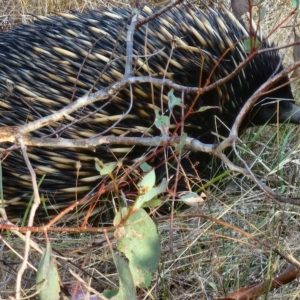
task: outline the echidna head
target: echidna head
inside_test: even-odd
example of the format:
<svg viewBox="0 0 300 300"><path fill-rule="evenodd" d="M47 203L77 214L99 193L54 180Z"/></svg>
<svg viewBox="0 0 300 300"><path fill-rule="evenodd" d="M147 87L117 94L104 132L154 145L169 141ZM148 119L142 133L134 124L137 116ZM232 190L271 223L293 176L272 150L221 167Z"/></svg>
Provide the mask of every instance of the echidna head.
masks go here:
<svg viewBox="0 0 300 300"><path fill-rule="evenodd" d="M284 99L276 100L278 99L267 98L267 102L261 104L260 108L257 113L258 119L263 123L257 124L259 122L255 122L255 125L262 125L268 123L284 123L286 122L296 124L300 124L300 108L298 107L291 101Z"/></svg>
<svg viewBox="0 0 300 300"><path fill-rule="evenodd" d="M249 115L248 120L248 126L252 125L257 126L267 124L284 123L286 122L294 124L300 124L300 107L298 107L293 99L293 95L289 83L287 86L288 76L279 82L275 87L281 87L278 89L274 88L274 91L264 96L264 97L257 101ZM281 86L281 84L286 84L285 86Z"/></svg>

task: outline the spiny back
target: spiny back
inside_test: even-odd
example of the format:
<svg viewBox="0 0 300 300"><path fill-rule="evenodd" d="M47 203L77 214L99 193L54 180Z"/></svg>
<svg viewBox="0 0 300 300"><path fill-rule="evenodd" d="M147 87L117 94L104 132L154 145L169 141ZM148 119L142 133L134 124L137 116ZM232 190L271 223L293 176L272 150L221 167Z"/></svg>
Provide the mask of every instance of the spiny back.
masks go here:
<svg viewBox="0 0 300 300"><path fill-rule="evenodd" d="M46 17L38 17L32 25L20 25L13 31L0 36L0 98L1 126L14 126L23 124L54 112L88 92L95 92L122 78L126 60L126 35L131 15L129 11L121 9L99 11L75 12ZM110 99L88 106L57 123L40 129L32 134L36 136L61 136L67 138L82 138L91 137L97 134L132 136L159 135L160 131L153 125L155 118L155 110L170 117L171 124L170 131L174 130L176 124L182 120L186 111L193 105L190 115L184 120L184 131L190 136L209 142L215 141L211 131L218 131L225 135L228 130L216 120L216 115L223 122L230 127L242 106L255 90L281 69L280 59L277 51L269 51L260 54L247 64L245 68L232 79L210 92L200 95L186 94L182 97L183 103L170 112L168 106L168 96L169 88L148 84L133 84L131 96L129 87ZM249 34L242 23L237 20L227 11L211 11L207 14L199 10L192 11L186 7L172 9L151 21L137 28L134 35L134 76L149 75L156 78L168 78L181 85L199 87L209 82L215 82L231 73L248 55L244 45L244 40L249 38ZM119 157L129 161L140 156L147 151L142 147L100 146L95 149L87 150L28 148L29 155L39 178L46 173L40 189L50 201L67 203L92 191L98 186L101 179L94 167L94 157L107 161L114 161ZM22 196L16 205L26 205L25 199L31 195L31 180L21 156L16 152L11 152L3 164L5 182L4 191L7 202L16 196ZM287 85L270 96L275 97L292 98L290 87ZM140 21L149 16L152 12L147 8L141 13ZM262 115L262 119L254 121L258 124L268 121L270 117ZM79 171L74 167L77 160L83 165ZM204 112L198 111L203 106L211 108ZM260 47L269 48L268 42L264 42ZM281 82L288 83L288 77ZM17 192L15 186L21 187Z"/></svg>

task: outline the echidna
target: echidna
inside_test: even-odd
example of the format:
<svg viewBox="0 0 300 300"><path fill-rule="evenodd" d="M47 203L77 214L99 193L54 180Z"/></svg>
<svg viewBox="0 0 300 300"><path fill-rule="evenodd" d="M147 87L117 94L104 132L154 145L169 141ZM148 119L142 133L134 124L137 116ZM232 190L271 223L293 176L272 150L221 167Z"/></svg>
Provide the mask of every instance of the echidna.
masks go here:
<svg viewBox="0 0 300 300"><path fill-rule="evenodd" d="M33 24L20 26L13 30L0 36L0 96L1 126L17 126L50 114L89 92L95 92L122 78L126 59L126 34L131 15L131 11L115 8L111 10L76 12L46 17L37 17ZM149 75L158 78L168 78L179 84L194 87L202 87L210 75L210 82L215 82L233 72L248 56L244 43L249 37L246 26L226 10L205 12L196 9L192 11L186 7L180 9L175 7L136 29L134 36L134 76ZM173 125L182 120L182 106L176 106L171 113L168 109L168 87L152 86L148 84L133 84L132 89L132 101L129 87L108 100L86 107L61 121L32 133L36 137L87 138L95 135L154 136L161 133L154 125L156 107L160 114L168 114ZM39 190L47 201L48 211L67 205L90 193L96 194L102 179L94 167L94 157L106 162L124 158L125 164L147 152L147 148L118 146L111 145L88 150L28 148L29 157L39 179L45 175ZM184 131L190 136L210 143L214 141L213 131L226 135L228 131L223 124L230 127L244 103L259 87L282 69L281 60L277 51L271 49L271 45L263 41L260 49L270 49L261 53L248 63L244 69L226 83L207 93L200 95L184 95L184 111L190 108L194 99L198 97L184 123ZM30 174L18 149L4 156L2 163L5 206L10 216L21 216L33 192ZM296 109L288 78L284 77L276 86L280 88L261 99L244 121L244 127L277 122L278 116L280 122L300 123L300 112ZM153 13L149 8L145 8L140 15L141 20ZM76 161L81 162L81 168L76 168ZM280 112L276 113L278 99ZM204 106L211 109L201 111ZM10 145L2 145L3 149Z"/></svg>

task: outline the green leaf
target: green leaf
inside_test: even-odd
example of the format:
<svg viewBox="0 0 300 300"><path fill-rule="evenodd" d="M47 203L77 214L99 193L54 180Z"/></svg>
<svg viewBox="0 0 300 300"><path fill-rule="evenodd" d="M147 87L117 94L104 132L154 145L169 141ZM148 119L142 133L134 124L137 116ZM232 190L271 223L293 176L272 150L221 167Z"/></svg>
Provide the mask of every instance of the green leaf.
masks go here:
<svg viewBox="0 0 300 300"><path fill-rule="evenodd" d="M261 43L256 36L250 36L250 38L249 39L245 39L244 42L244 46L247 52L247 53L251 53L252 49L255 49L259 47Z"/></svg>
<svg viewBox="0 0 300 300"><path fill-rule="evenodd" d="M198 193L193 192L189 192L180 197L180 200L186 204L190 206L194 206L196 207L200 204L204 202L204 198L205 194L201 195L196 194Z"/></svg>
<svg viewBox="0 0 300 300"><path fill-rule="evenodd" d="M212 109L221 109L217 106L201 106L198 110L198 112L202 112Z"/></svg>
<svg viewBox="0 0 300 300"><path fill-rule="evenodd" d="M136 185L140 188L139 189L145 192L149 191L154 185L156 180L155 172L153 168L151 171L144 175L140 182Z"/></svg>
<svg viewBox="0 0 300 300"><path fill-rule="evenodd" d="M22 227L26 225L25 224L26 222L32 206L32 204L34 200L34 193L33 193L29 201L25 211L23 215L22 221L21 224ZM41 201L45 210L47 216L48 216L48 212L46 206L45 208L45 203L43 195L41 198ZM39 180L38 184L38 188L40 187L46 175L44 174L40 180Z"/></svg>
<svg viewBox="0 0 300 300"><path fill-rule="evenodd" d="M134 204L134 210L137 210L141 208L145 205L145 203L152 199L158 195L164 193L167 189L167 182L165 178L163 178L163 179L159 186L151 188L151 189L146 192L142 195L139 196L136 200Z"/></svg>
<svg viewBox="0 0 300 300"><path fill-rule="evenodd" d="M141 170L145 173L151 171L152 169L152 168L149 164L145 163L142 163L140 166Z"/></svg>
<svg viewBox="0 0 300 300"><path fill-rule="evenodd" d="M114 254L113 257L117 270L119 277L119 284L120 286L119 291L116 297L117 300L124 300L128 299L129 300L133 299L132 300L136 299L136 295L135 288L132 276L127 262L121 257L117 254Z"/></svg>
<svg viewBox="0 0 300 300"><path fill-rule="evenodd" d="M161 131L163 135L166 135L168 133L170 124L170 120L168 116L163 116L159 115L158 111L157 110L155 111L156 117L156 121L155 119L154 125Z"/></svg>
<svg viewBox="0 0 300 300"><path fill-rule="evenodd" d="M112 290L104 290L103 293L104 296L109 299L116 296L119 292L119 289L116 289Z"/></svg>
<svg viewBox="0 0 300 300"><path fill-rule="evenodd" d="M51 256L51 247L50 243L47 243L46 248L40 261L37 273L36 280L36 286L40 300L59 300L60 288L60 281L58 271L55 265Z"/></svg>
<svg viewBox="0 0 300 300"><path fill-rule="evenodd" d="M179 144L175 147L176 151L181 151L185 145L186 139L187 139L187 135L188 134L184 133L182 141L179 143L181 144Z"/></svg>
<svg viewBox="0 0 300 300"><path fill-rule="evenodd" d="M127 218L126 223L122 227L120 224L122 217L126 216L131 210L124 208L119 212L118 212L114 220L114 225L116 226L115 237L117 241L117 246L119 251L123 252L129 261L129 266L135 286L146 287L150 285L153 272L157 270L160 257L160 244L156 226L154 222L143 209L139 209Z"/></svg>
<svg viewBox="0 0 300 300"><path fill-rule="evenodd" d="M105 163L104 163L100 160L96 158L95 159L95 166L97 170L100 174L101 175L107 175L112 173L116 167L118 163L117 162Z"/></svg>
<svg viewBox="0 0 300 300"><path fill-rule="evenodd" d="M155 198L154 196L154 198L148 201L147 201L143 204L143 208L149 207L147 208L153 207L151 208L157 207L161 205L163 201L161 198Z"/></svg>
<svg viewBox="0 0 300 300"><path fill-rule="evenodd" d="M171 89L168 94L169 101L168 102L168 106L171 111L173 110L173 107L177 105L178 106L182 106L181 99L179 98L174 95L174 89Z"/></svg>
<svg viewBox="0 0 300 300"><path fill-rule="evenodd" d="M300 1L298 0L293 0L291 1L293 6L298 9L299 9L300 3Z"/></svg>
<svg viewBox="0 0 300 300"><path fill-rule="evenodd" d="M259 12L260 20L263 20L265 18L266 14L266 8L264 6L260 6L262 7L259 7Z"/></svg>
<svg viewBox="0 0 300 300"><path fill-rule="evenodd" d="M213 282L208 282L208 286L209 284L215 292L218 293L219 293L219 291L215 283Z"/></svg>

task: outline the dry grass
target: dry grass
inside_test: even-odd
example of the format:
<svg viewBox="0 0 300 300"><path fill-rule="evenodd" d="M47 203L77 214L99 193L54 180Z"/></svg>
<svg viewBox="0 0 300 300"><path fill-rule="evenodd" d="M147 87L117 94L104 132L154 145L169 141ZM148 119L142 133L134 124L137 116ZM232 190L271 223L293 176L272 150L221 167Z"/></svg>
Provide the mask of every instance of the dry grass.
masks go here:
<svg viewBox="0 0 300 300"><path fill-rule="evenodd" d="M157 217L158 230L161 238L162 254L161 263L149 290L138 290L139 299L210 299L223 296L235 290L275 277L288 266L286 256L297 261L300 252L299 238L299 210L298 206L278 204L272 201L252 182L241 176L229 175L216 185L212 185L207 189L208 198L203 206L182 211L180 218L175 215L171 223L169 216ZM279 193L299 197L299 156L297 145L300 136L299 128L287 126L278 131L275 127L266 128L261 132L257 127L245 134L242 139L249 142L241 151L242 156L258 177ZM117 287L118 280L107 238L101 233L74 232L70 234L63 231L48 234L57 258L61 279L67 290L75 289L77 280L70 274L71 269L84 280L86 284L99 292ZM5 32L20 22L26 23L32 18L25 13L45 15L52 11L59 11L93 9L111 5L125 5L120 1L85 1L67 0L63 1L25 0L3 0L0 4L0 29ZM16 232L3 232L0 241L0 299L7 299L15 294L16 275L24 252L24 243ZM287 1L268 1L267 15L264 21L264 31L269 32L271 26L280 21L288 10ZM258 298L262 299L300 299L300 290L298 280ZM38 245L30 251L29 262L36 268L41 257L37 250L45 246L45 235L40 231L30 237ZM35 271L29 266L22 280L23 297L34 294ZM290 42L292 35L287 31L277 30L274 39L282 44ZM281 161L286 161L277 173L267 175L277 168ZM226 222L228 225L209 220L205 216ZM112 236L108 237L114 248L114 240ZM252 141L254 134L261 136ZM243 233L253 235L253 240ZM77 223L67 225L76 227Z"/></svg>

